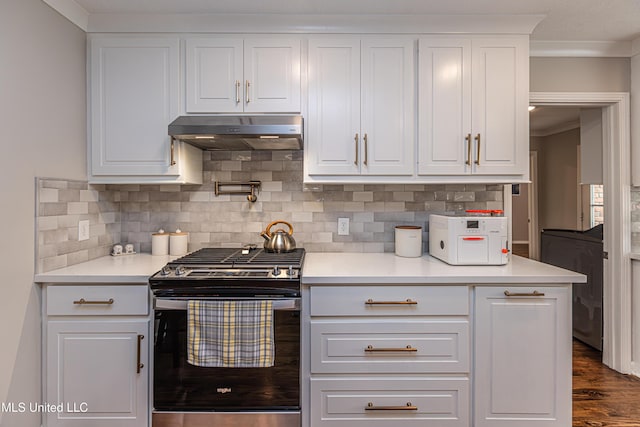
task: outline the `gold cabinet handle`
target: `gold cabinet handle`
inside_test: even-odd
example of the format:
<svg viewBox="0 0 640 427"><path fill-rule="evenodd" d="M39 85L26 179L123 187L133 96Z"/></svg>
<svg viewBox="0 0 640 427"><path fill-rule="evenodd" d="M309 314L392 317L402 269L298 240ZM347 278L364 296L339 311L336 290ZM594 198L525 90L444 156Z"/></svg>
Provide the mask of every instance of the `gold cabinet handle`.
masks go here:
<svg viewBox="0 0 640 427"><path fill-rule="evenodd" d="M241 102L240 95L240 88L241 84L239 80L236 80L235 84L236 92L236 104L238 104Z"/></svg>
<svg viewBox="0 0 640 427"><path fill-rule="evenodd" d="M366 407L363 409L368 410L394 411L400 410L403 411L416 411L419 409L415 406L413 406L411 402L407 402L406 406L375 406L372 402L368 402Z"/></svg>
<svg viewBox="0 0 640 427"><path fill-rule="evenodd" d="M137 356L136 369L136 373L139 374L140 373L142 368L144 368L144 364L142 363L141 362L141 342L144 338L144 335L137 335Z"/></svg>
<svg viewBox="0 0 640 427"><path fill-rule="evenodd" d="M355 144L355 156L354 165L358 165L358 151L359 135L360 134L356 133L354 138Z"/></svg>
<svg viewBox="0 0 640 427"><path fill-rule="evenodd" d="M246 81L246 103L249 104L250 102L250 83L247 79Z"/></svg>
<svg viewBox="0 0 640 427"><path fill-rule="evenodd" d="M86 300L83 298L80 299L72 302L74 303L72 304L81 305L110 305L114 304L114 300L115 299L111 298L107 300L100 300L94 301L90 300Z"/></svg>
<svg viewBox="0 0 640 427"><path fill-rule="evenodd" d="M508 297L522 297L529 296L538 297L545 296L545 294L537 291L535 289L533 292L529 293L513 293L508 290L504 290L504 295Z"/></svg>
<svg viewBox="0 0 640 427"><path fill-rule="evenodd" d="M363 162L365 166L368 164L368 136L366 132L364 135L363 141L364 139L364 152L365 156L364 158L364 162Z"/></svg>
<svg viewBox="0 0 640 427"><path fill-rule="evenodd" d="M471 165L471 144L472 146L471 138L471 134L467 134L467 135L465 138L465 140L467 144L467 156L466 165Z"/></svg>
<svg viewBox="0 0 640 427"><path fill-rule="evenodd" d="M170 149L170 166L174 166L176 164L175 157L175 140L172 136L171 140Z"/></svg>
<svg viewBox="0 0 640 427"><path fill-rule="evenodd" d="M480 165L480 152L481 136L479 132L474 139L477 143L476 148L476 156L475 163L476 165Z"/></svg>
<svg viewBox="0 0 640 427"><path fill-rule="evenodd" d="M402 348L375 348L371 345L369 345L363 350L366 352L417 352L417 348L412 347L411 345L407 345L406 347Z"/></svg>
<svg viewBox="0 0 640 427"><path fill-rule="evenodd" d="M407 299L403 301L374 301L373 299L369 299L364 303L367 305L418 305L417 301L413 301L412 299Z"/></svg>

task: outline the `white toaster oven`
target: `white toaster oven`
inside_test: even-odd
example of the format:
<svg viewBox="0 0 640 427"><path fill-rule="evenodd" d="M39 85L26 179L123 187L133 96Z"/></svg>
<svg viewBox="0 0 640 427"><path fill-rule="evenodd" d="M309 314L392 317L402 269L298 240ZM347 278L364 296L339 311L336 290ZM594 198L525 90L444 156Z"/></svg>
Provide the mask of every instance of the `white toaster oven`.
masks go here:
<svg viewBox="0 0 640 427"><path fill-rule="evenodd" d="M509 256L507 226L507 218L502 216L476 216L442 215L431 214L429 218L429 254L451 265L503 265L508 263Z"/></svg>

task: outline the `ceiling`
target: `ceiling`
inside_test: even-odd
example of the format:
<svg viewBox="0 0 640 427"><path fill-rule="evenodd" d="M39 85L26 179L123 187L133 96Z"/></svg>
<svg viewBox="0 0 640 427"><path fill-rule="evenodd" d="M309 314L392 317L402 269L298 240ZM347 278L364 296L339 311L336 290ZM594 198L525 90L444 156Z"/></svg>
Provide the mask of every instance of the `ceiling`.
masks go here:
<svg viewBox="0 0 640 427"><path fill-rule="evenodd" d="M629 41L640 38L640 0L430 0L216 0L74 0L88 15L117 13L134 14L300 14L321 15L418 15L465 14L508 15L519 14L526 15L543 14L547 17L536 27L531 36L532 40L543 41L605 41L612 42ZM50 3L59 3L67 0L44 0Z"/></svg>

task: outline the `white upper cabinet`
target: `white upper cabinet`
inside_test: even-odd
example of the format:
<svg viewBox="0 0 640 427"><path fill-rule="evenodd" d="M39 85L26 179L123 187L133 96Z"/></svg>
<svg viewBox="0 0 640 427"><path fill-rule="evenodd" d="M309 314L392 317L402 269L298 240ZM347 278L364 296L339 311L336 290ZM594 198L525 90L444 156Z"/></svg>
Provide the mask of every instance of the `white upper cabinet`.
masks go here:
<svg viewBox="0 0 640 427"><path fill-rule="evenodd" d="M301 91L300 83L301 55L301 43L299 39L290 38L280 39L266 37L257 39L221 38L190 38L186 40L186 112L191 113L228 112L299 112Z"/></svg>
<svg viewBox="0 0 640 427"><path fill-rule="evenodd" d="M501 176L506 175L528 179L528 85L529 81L528 60L528 37L507 36L503 37L457 37L436 36L420 38L419 89L419 175L464 175L469 174Z"/></svg>
<svg viewBox="0 0 640 427"><path fill-rule="evenodd" d="M470 169L471 147L469 141L471 129L471 40L451 37L441 38L420 38L419 45L420 54L419 73L419 173L448 175L455 174L465 174Z"/></svg>
<svg viewBox="0 0 640 427"><path fill-rule="evenodd" d="M309 175L346 176L374 176L401 175L410 176L414 174L415 80L414 66L415 50L413 38L353 38L318 38L309 41L308 75L309 103L308 130L305 167Z"/></svg>
<svg viewBox="0 0 640 427"><path fill-rule="evenodd" d="M241 91L244 83L243 78L243 39L212 38L186 39L186 92L187 112L207 112L212 111L243 112L243 97Z"/></svg>
<svg viewBox="0 0 640 427"><path fill-rule="evenodd" d="M172 37L157 37L151 38L111 36L95 36L90 38L90 61L89 68L90 90L90 108L89 181L109 183L121 182L136 183L152 182L159 183L198 183L202 181L202 165L200 151L177 142L173 144L167 133L167 125L179 115L180 76L179 71L179 39Z"/></svg>
<svg viewBox="0 0 640 427"><path fill-rule="evenodd" d="M328 173L346 175L358 174L360 170L358 155L360 148L359 144L360 126L360 39L315 39L309 41L308 75L309 107L305 153L307 160L306 168L310 174L319 173Z"/></svg>

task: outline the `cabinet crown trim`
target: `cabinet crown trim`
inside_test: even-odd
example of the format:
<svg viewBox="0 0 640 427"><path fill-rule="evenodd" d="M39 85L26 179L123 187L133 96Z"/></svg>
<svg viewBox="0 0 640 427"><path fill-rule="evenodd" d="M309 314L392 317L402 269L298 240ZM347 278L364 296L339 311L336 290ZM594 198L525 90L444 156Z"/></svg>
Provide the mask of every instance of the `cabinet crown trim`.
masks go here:
<svg viewBox="0 0 640 427"><path fill-rule="evenodd" d="M342 14L306 15L254 14L115 14L90 14L87 28L89 33L112 32L146 33L150 32L247 33L400 33L404 34L421 33L428 34L443 33L508 34L524 34L529 35L546 15L474 15L470 14L448 15L415 14L359 15L354 20L354 15Z"/></svg>

